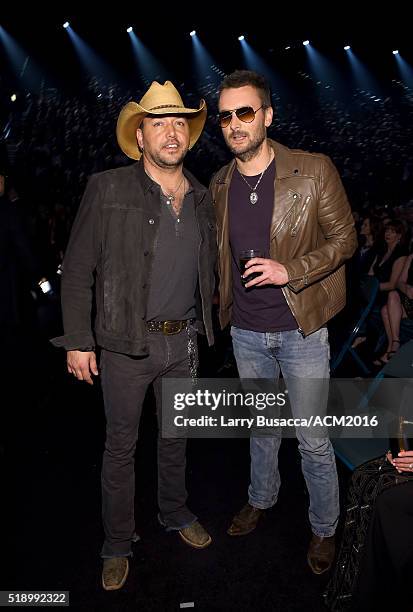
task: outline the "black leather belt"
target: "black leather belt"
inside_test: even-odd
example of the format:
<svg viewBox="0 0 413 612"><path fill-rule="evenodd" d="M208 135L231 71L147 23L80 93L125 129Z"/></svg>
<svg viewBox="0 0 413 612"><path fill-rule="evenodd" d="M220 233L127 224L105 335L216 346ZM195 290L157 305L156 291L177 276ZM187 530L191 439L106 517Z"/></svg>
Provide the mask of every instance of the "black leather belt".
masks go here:
<svg viewBox="0 0 413 612"><path fill-rule="evenodd" d="M195 319L191 319L189 320L178 320L156 321L150 321L146 323L147 330L150 332L161 332L165 335L172 335L177 334L188 327Z"/></svg>

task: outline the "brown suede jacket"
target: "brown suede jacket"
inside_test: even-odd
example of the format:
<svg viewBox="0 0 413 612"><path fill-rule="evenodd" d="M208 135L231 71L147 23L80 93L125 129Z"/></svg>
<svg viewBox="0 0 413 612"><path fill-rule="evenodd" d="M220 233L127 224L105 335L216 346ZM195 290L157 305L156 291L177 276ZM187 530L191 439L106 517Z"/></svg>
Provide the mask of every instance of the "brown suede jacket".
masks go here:
<svg viewBox="0 0 413 612"><path fill-rule="evenodd" d="M274 204L270 233L270 257L284 265L287 269L289 282L281 289L303 335L307 335L317 330L344 307L346 298L344 261L351 257L357 246L357 239L350 207L342 184L337 171L329 158L325 155L290 149L272 140L268 140L275 153L276 170ZM220 322L223 329L230 321L232 308L232 279L228 219L228 190L236 164L234 159L214 175L210 185L217 218L218 259L220 304Z"/></svg>

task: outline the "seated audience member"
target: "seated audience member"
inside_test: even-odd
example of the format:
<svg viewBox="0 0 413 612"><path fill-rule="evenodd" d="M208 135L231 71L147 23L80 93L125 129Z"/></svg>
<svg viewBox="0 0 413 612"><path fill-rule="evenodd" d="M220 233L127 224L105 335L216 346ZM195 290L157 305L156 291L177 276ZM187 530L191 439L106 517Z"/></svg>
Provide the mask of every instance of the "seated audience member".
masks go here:
<svg viewBox="0 0 413 612"><path fill-rule="evenodd" d="M368 274L376 277L379 282L379 291L376 299L375 308L379 309L387 303L388 292L395 289L398 278L400 274L403 261L406 251L404 245L405 233L406 235L404 224L399 221L394 221L386 225L384 232L384 248L377 247L377 251L368 271ZM353 349L366 340L366 330L368 326L368 321L365 329L359 331L359 336L354 340ZM383 365L386 361L381 362L378 359L376 365ZM395 262L402 258L395 267Z"/></svg>
<svg viewBox="0 0 413 612"><path fill-rule="evenodd" d="M378 253L378 242L382 229L382 222L378 217L372 216L366 216L363 221L360 229L359 236L360 244L354 256L354 261L358 268L358 274L367 274L369 271L374 260Z"/></svg>
<svg viewBox="0 0 413 612"><path fill-rule="evenodd" d="M393 268L396 268L394 275L398 279L396 283L397 290L391 290L388 295L387 303L382 307L381 312L382 318L386 332L388 342L386 352L379 359L377 365L381 365L387 362L397 351L400 347L401 343L400 338L400 331L401 321L405 319L413 320L413 253L406 258L400 257L394 264Z"/></svg>
<svg viewBox="0 0 413 612"><path fill-rule="evenodd" d="M390 487L379 495L376 501L366 540L364 558L360 569L357 587L354 594L353 610L365 612L377 612L396 608L400 612L411 612L413 608L413 582L411 578L413 571L413 480ZM413 450L401 451L395 459L389 454L388 459L400 473L413 473Z"/></svg>
<svg viewBox="0 0 413 612"><path fill-rule="evenodd" d="M406 233L404 224L400 221L388 222L385 228L384 236L385 248L375 258L368 273L370 275L374 275L380 283L379 287L378 304L381 306L387 302L388 292L395 289L395 282L397 279L392 278L393 265L396 260L406 255L406 249L404 244Z"/></svg>

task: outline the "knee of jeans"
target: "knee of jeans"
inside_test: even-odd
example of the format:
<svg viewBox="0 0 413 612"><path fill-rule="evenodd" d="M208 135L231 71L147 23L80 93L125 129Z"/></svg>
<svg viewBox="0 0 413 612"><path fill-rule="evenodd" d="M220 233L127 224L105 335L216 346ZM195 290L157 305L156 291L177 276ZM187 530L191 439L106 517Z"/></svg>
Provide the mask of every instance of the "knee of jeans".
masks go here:
<svg viewBox="0 0 413 612"><path fill-rule="evenodd" d="M127 444L122 441L123 440L114 439L107 437L105 444L105 453L106 457L116 458L121 459L128 460L132 460L134 457L136 445L136 440Z"/></svg>
<svg viewBox="0 0 413 612"><path fill-rule="evenodd" d="M322 456L333 456L334 453L329 438L304 437L300 436L299 439L299 448L300 452L309 453L313 455Z"/></svg>

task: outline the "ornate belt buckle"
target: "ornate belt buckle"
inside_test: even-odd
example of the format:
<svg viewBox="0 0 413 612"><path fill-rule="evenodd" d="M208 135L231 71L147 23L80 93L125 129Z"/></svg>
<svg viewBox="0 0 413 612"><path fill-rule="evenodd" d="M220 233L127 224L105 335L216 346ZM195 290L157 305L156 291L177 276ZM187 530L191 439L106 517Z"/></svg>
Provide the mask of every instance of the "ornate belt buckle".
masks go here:
<svg viewBox="0 0 413 612"><path fill-rule="evenodd" d="M179 333L182 329L182 323L179 321L164 321L162 326L162 330L165 335L173 335Z"/></svg>

